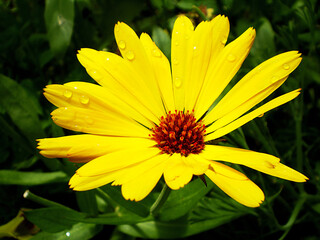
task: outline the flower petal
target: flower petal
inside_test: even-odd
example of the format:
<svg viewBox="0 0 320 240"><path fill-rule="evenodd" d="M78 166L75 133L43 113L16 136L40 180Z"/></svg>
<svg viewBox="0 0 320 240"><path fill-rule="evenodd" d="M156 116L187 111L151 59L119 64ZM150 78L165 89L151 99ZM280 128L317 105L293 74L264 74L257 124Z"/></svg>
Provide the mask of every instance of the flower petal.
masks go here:
<svg viewBox="0 0 320 240"><path fill-rule="evenodd" d="M136 109L142 109L141 113L149 119L150 119L154 122L158 122L159 115L163 114L164 110L162 106L161 100L156 101L154 95L146 85L144 81L141 77L128 63L125 59L115 54L107 52L84 48L80 50L77 56L79 61L86 69L89 75L99 83L99 84L108 89L112 94Z"/></svg>
<svg viewBox="0 0 320 240"><path fill-rule="evenodd" d="M141 33L140 40L144 48L150 62L156 78L158 86L160 90L163 102L166 108L166 112L172 111L172 113L175 109L173 94L173 90L171 73L170 64L167 58L155 44L147 33Z"/></svg>
<svg viewBox="0 0 320 240"><path fill-rule="evenodd" d="M72 107L65 107L63 108L59 108L55 110L51 113L53 121L58 125L64 128L75 131L100 135L119 136L146 137L151 133L148 129L135 121L115 112L100 112L89 109L80 108Z"/></svg>
<svg viewBox="0 0 320 240"><path fill-rule="evenodd" d="M218 97L237 72L250 51L252 45L255 37L255 30L252 28L250 28L235 40L227 45L221 52L217 57L216 60L212 62L208 70L205 81L202 88L197 102L195 108L195 115L198 120L209 108Z"/></svg>
<svg viewBox="0 0 320 240"><path fill-rule="evenodd" d="M154 145L154 142L148 139L138 138L110 137L86 134L81 135L75 135L53 138L39 139L38 145L38 149L41 149L40 154L48 158L69 158L70 161L75 162L87 162L93 159L109 153L125 149L131 148L135 148L141 146L142 144L150 147Z"/></svg>
<svg viewBox="0 0 320 240"><path fill-rule="evenodd" d="M265 90L273 86L271 91L256 99L256 101L246 107L245 110L248 110L268 96L282 84L287 78L290 73L298 66L301 61L300 54L295 51L280 54L264 62L251 71L240 80L222 99L205 117L204 120L206 125L211 123L216 120L237 109L240 105L245 103L258 94L260 95L261 92L265 93Z"/></svg>
<svg viewBox="0 0 320 240"><path fill-rule="evenodd" d="M134 31L126 24L122 22L118 22L115 27L114 32L117 43L120 51L122 55L128 66L135 70L137 76L139 76L141 80L142 86L147 88L151 94L147 96L151 99L148 101L155 102L151 105L153 110L158 113L158 116L162 116L164 114L164 110L161 99L160 90L156 80L155 74L153 70L152 65L149 60L146 53L144 48L140 40ZM147 94L142 88L141 93Z"/></svg>
<svg viewBox="0 0 320 240"><path fill-rule="evenodd" d="M221 128L212 133L210 133L210 125L207 129L209 133L209 134L205 136L205 141L209 141L215 139L216 139L227 134L232 131L240 127L255 118L274 108L275 108L285 103L290 101L296 97L300 94L300 89L298 89L293 91L286 94L280 96L270 101L258 108L232 122L224 127Z"/></svg>
<svg viewBox="0 0 320 240"><path fill-rule="evenodd" d="M261 189L243 174L225 165L216 162L212 162L211 167L206 173L206 174L218 187L235 200L244 205L250 207L259 207L264 200L264 194Z"/></svg>
<svg viewBox="0 0 320 240"><path fill-rule="evenodd" d="M126 149L115 152L102 156L91 161L86 164L77 170L77 173L81 176L95 176L103 174L125 168L152 158L160 154L160 149L153 147L149 147L144 143L134 148ZM151 139L150 142L154 142Z"/></svg>
<svg viewBox="0 0 320 240"><path fill-rule="evenodd" d="M83 82L70 82L64 85L53 84L47 86L44 90L44 94L49 101L55 105L59 107L65 107L72 106L82 108L86 108L99 111L106 112L118 112L135 120L146 126L151 128L154 124L151 120L146 118L141 112L145 112L145 109L138 105L133 107L119 98L113 95L108 89L94 84Z"/></svg>
<svg viewBox="0 0 320 240"><path fill-rule="evenodd" d="M188 183L189 183L192 178L193 174L193 169L189 166L185 164L185 160L184 159L185 157L175 153L170 158L166 167L164 171L164 178L167 185L172 189L176 190L184 186Z"/></svg>
<svg viewBox="0 0 320 240"><path fill-rule="evenodd" d="M168 160L169 155L159 155L145 162L153 161L151 168L144 165L143 167L138 166L130 172L135 172L134 176L131 180L126 182L122 184L122 193L125 199L139 201L145 198L152 190L156 185L161 177L163 173ZM139 174L140 175L136 175L136 170L138 170ZM139 171L138 168L139 167Z"/></svg>
<svg viewBox="0 0 320 240"><path fill-rule="evenodd" d="M193 35L191 47L190 49L186 49L191 55L190 77L186 78L186 89L185 89L187 96L185 99L185 108L190 111L194 109L197 98L198 98L206 76L208 72L208 69L212 67L212 64L223 49L227 40L229 32L229 23L228 18L224 16L218 15L213 19L209 22L201 22L196 28Z"/></svg>
<svg viewBox="0 0 320 240"><path fill-rule="evenodd" d="M190 154L190 155L186 157L183 159L186 165L190 166L192 169L193 175L203 175L207 170L209 168L210 162L205 159L199 155L197 154Z"/></svg>
<svg viewBox="0 0 320 240"><path fill-rule="evenodd" d="M192 48L192 43L193 31L194 27L190 19L184 16L179 16L176 20L173 29L172 33L171 52L171 61L172 71L173 87L175 103L176 110L184 110L185 106L185 84L188 77L190 77L191 55L192 52L187 50Z"/></svg>
<svg viewBox="0 0 320 240"><path fill-rule="evenodd" d="M299 182L305 182L308 178L302 174L280 163L280 159L271 155L263 153L256 152L248 150L229 147L213 145L207 145L204 151L200 155L204 158L208 160L220 161L224 161L236 164L240 164L251 168L270 175L292 181Z"/></svg>

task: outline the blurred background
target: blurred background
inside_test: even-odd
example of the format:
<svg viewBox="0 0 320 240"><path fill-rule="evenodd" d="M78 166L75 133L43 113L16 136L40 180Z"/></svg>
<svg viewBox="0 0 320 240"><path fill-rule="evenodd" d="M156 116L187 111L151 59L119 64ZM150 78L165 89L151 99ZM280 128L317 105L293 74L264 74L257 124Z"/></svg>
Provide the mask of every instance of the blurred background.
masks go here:
<svg viewBox="0 0 320 240"><path fill-rule="evenodd" d="M0 227L0 237L8 238L14 232L17 239L27 239L38 232L32 239L89 239L93 238L114 239L158 238L181 237L189 239L300 239L315 240L320 238L320 184L319 180L320 168L320 67L320 0L265 0L261 1L247 0L107 0L0 0ZM174 231L164 219L165 224L155 221L152 226L144 225L132 228L127 225L119 227L115 220L106 225L94 219L90 224L71 221L60 222L47 212L28 214L29 210L61 205L95 217L99 213L112 213L102 202L103 196L97 197L95 192L75 193L68 189L67 182L77 167L63 159L46 159L40 156L36 147L36 139L61 136L72 133L53 124L49 114L55 108L42 96L42 89L48 84L56 83L61 84L72 81L82 81L93 82L77 60L76 53L81 48L91 48L119 53L113 34L114 25L118 21L124 21L138 33L147 32L170 60L170 39L174 21L179 14L186 14L196 25L201 21L222 14L228 16L231 27L228 42L232 41L249 27L253 26L257 31L257 37L250 53L231 85L264 60L285 51L296 50L302 53L303 61L273 97L301 87L303 92L297 99L249 123L226 137L230 145L267 153L280 157L282 162L304 173L310 180L304 184L292 183L245 169L245 173L262 188L266 195L267 201L258 209L251 209L241 206L221 193L213 186L196 201L183 213L167 220L177 222L189 231ZM20 208L22 217L16 218ZM24 194L26 189L35 194ZM12 220L11 225L3 225Z"/></svg>

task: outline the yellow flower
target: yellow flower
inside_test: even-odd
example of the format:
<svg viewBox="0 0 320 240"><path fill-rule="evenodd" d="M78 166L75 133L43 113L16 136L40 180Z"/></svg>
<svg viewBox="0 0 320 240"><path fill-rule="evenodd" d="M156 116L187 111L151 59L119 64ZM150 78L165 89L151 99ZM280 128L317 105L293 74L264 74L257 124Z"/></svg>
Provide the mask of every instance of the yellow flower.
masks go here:
<svg viewBox="0 0 320 240"><path fill-rule="evenodd" d="M308 178L296 171L280 163L279 158L267 154L217 145L207 145L208 141L218 139L264 113L297 97L300 89L284 94L251 111L251 108L266 98L280 86L301 61L300 54L296 51L287 52L276 56L264 62L247 74L209 111L210 107L217 99L241 66L249 52L255 37L255 30L251 27L239 37L225 46L229 32L229 20L224 16L217 16L211 21L201 22L195 29L188 17L180 16L175 22L172 35L171 68L168 60L145 32L139 38L129 26L121 22L116 24L114 33L122 57L112 53L90 49L81 49L78 54L78 59L92 78L98 82L101 86L84 82L72 82L62 85L47 85L44 96L59 108L52 112L53 121L61 127L86 134L39 140L39 148L42 155L51 158L55 157L68 158L73 162L88 162L79 168L70 181L70 187L77 191L83 191L99 187L106 184L120 185L124 198L139 201L149 195L163 174L166 184L172 189L179 189L186 185L194 175L206 175L227 194L238 202L250 207L257 207L264 201L264 195L260 188L243 174L221 163L221 161L243 165L270 175L297 182L305 182Z"/></svg>

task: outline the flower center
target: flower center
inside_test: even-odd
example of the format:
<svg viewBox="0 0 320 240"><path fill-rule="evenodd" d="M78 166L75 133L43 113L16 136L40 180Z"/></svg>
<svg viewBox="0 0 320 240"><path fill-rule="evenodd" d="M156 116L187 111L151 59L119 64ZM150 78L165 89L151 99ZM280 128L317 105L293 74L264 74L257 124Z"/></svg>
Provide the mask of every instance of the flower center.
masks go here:
<svg viewBox="0 0 320 240"><path fill-rule="evenodd" d="M167 117L162 116L161 121L159 125L152 128L153 134L149 136L157 142L157 147L164 153L168 154L179 153L184 156L188 156L190 154L198 154L203 150L205 146L204 142L205 126L201 120L197 122L192 110L192 113L180 111L176 110L174 114L170 112L165 116Z"/></svg>

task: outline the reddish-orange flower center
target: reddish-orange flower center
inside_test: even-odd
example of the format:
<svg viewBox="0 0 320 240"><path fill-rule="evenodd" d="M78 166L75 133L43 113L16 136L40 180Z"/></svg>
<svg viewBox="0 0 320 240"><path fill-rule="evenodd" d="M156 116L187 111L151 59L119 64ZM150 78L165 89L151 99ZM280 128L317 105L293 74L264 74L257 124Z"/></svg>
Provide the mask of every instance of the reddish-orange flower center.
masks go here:
<svg viewBox="0 0 320 240"><path fill-rule="evenodd" d="M192 111L192 113L180 111L175 111L175 113L169 112L166 117L162 116L160 124L152 129L153 133L150 137L157 142L157 147L164 153L168 154L179 153L184 156L188 156L190 154L198 154L203 150L205 146L204 142L205 126L201 121L197 121Z"/></svg>

